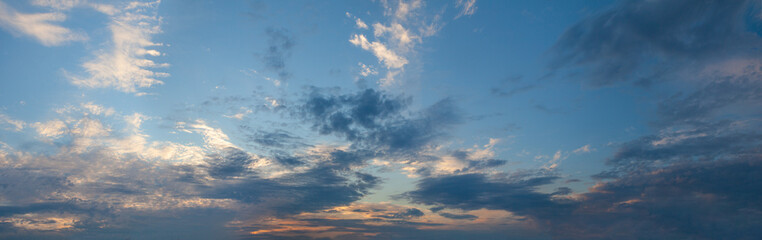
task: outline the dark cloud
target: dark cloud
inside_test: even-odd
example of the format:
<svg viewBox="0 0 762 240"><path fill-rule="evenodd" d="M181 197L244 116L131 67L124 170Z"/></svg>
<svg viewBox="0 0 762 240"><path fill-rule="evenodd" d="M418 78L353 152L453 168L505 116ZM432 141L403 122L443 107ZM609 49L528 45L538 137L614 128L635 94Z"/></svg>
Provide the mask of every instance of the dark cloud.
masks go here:
<svg viewBox="0 0 762 240"><path fill-rule="evenodd" d="M475 174L422 179L415 190L405 194L416 203L442 205L452 208L471 210L484 208L505 210L524 216L546 228L558 239L753 239L762 233L762 204L758 200L762 195L757 189L762 188L762 162L757 158L747 160L719 161L710 162L679 164L652 172L629 173L609 182L597 184L589 193L580 194L575 200L556 196L570 194L570 189L562 188L551 194L545 194L534 191L537 186L549 183L553 178L541 177L517 181L494 179Z"/></svg>
<svg viewBox="0 0 762 240"><path fill-rule="evenodd" d="M335 95L325 95L318 89L314 89L299 111L306 120L312 123L315 130L322 134L331 134L339 136L353 142L356 147L397 152L417 149L444 135L446 127L454 124L460 121L460 117L451 99L443 100L419 112L407 115L403 113L411 99L399 96L393 97L372 89L366 89L355 94Z"/></svg>
<svg viewBox="0 0 762 240"><path fill-rule="evenodd" d="M445 206L449 208L455 208L467 210L474 210L483 208L507 210L521 215L534 214L550 214L566 206L553 201L548 194L536 192L536 187L550 183L558 177L550 176L541 176L508 180L504 179L493 179L483 174L467 174L463 175L456 175L426 178L418 182L417 189L402 195L415 203Z"/></svg>
<svg viewBox="0 0 762 240"><path fill-rule="evenodd" d="M491 88L490 92L494 95L502 97L511 97L517 94L529 91L537 87L537 85L529 84L531 85L526 85L507 89L496 87Z"/></svg>
<svg viewBox="0 0 762 240"><path fill-rule="evenodd" d="M17 168L0 168L0 198L7 204L19 204L37 202L47 199L50 195L57 192L66 191L71 185L65 175L56 172L49 169Z"/></svg>
<svg viewBox="0 0 762 240"><path fill-rule="evenodd" d="M437 207L433 207L429 209L431 211L435 213L440 211L444 209L446 207L439 206Z"/></svg>
<svg viewBox="0 0 762 240"><path fill-rule="evenodd" d="M294 135L290 132L283 130L278 129L271 131L263 131L261 130L249 135L248 138L251 141L260 145L264 147L277 148L291 148L303 146L305 145L301 143L303 139L299 137Z"/></svg>
<svg viewBox="0 0 762 240"><path fill-rule="evenodd" d="M399 211L399 212L381 215L374 215L374 217L392 219L402 219L415 218L419 217L424 216L424 213L418 209L414 208L410 208L403 211Z"/></svg>
<svg viewBox="0 0 762 240"><path fill-rule="evenodd" d="M275 161L276 161L280 164L286 166L298 166L304 164L304 160L299 157L295 156L291 156L284 154L280 154L273 157Z"/></svg>
<svg viewBox="0 0 762 240"><path fill-rule="evenodd" d="M206 190L208 197L226 199L224 198L235 199L247 203L268 205L275 214L296 214L302 212L316 211L336 206L345 205L358 200L379 184L381 180L372 175L364 173L351 171L350 167L362 165L370 157L364 152L349 152L337 150L330 153L328 158L323 160L319 165L303 172L288 174L282 177L266 179L253 175L249 175L242 179L220 184Z"/></svg>
<svg viewBox="0 0 762 240"><path fill-rule="evenodd" d="M231 177L235 177L243 175L247 172L247 165L253 161L252 156L240 149L229 147L224 149L221 154L214 154L207 157L206 161L209 165L208 170L208 174L213 177L222 179Z"/></svg>
<svg viewBox="0 0 762 240"><path fill-rule="evenodd" d="M754 69L740 76L728 77L722 77L706 84L697 90L688 94L680 93L674 95L660 102L657 112L661 118L656 122L661 125L692 124L694 125L706 123L709 119L714 118L721 114L734 114L738 118L747 117L751 115L760 113L758 109L759 103L762 98L762 83L758 80L762 78L762 66L757 66L758 69Z"/></svg>
<svg viewBox="0 0 762 240"><path fill-rule="evenodd" d="M287 80L291 75L286 69L286 60L291 56L291 52L296 43L292 34L287 29L281 28L268 28L265 32L268 37L268 47L262 57L263 62L267 69L277 73L281 80Z"/></svg>
<svg viewBox="0 0 762 240"><path fill-rule="evenodd" d="M653 171L661 167L679 163L692 163L753 158L761 153L759 146L762 145L762 134L750 128L756 125L746 126L737 122L723 121L717 123L709 124L694 128L676 131L668 131L655 135L648 135L623 144L607 161L613 168L594 177L601 178L616 178L619 174L639 171L644 172Z"/></svg>
<svg viewBox="0 0 762 240"><path fill-rule="evenodd" d="M440 215L440 216L452 219L461 220L461 219L474 220L478 218L477 216L468 214L455 214L443 212L438 214Z"/></svg>
<svg viewBox="0 0 762 240"><path fill-rule="evenodd" d="M762 166L758 159L750 161L732 161L710 162L698 164L684 164L662 169L657 172L632 174L595 187L592 192L584 194L580 207L570 214L547 219L553 232L571 239L717 239L754 239L762 234L762 204L757 200L761 197L759 191L762 172Z"/></svg>
<svg viewBox="0 0 762 240"><path fill-rule="evenodd" d="M755 1L689 0L653 1L629 0L581 21L570 28L562 35L551 51L553 55L550 67L555 70L566 67L571 68L581 67L585 72L584 77L588 79L590 84L599 86L625 81L637 81L641 84L648 84L682 68L702 63L707 63L739 56L753 56L754 49L758 49L762 44L759 34L749 30L760 19L753 17L756 11L749 11Z"/></svg>

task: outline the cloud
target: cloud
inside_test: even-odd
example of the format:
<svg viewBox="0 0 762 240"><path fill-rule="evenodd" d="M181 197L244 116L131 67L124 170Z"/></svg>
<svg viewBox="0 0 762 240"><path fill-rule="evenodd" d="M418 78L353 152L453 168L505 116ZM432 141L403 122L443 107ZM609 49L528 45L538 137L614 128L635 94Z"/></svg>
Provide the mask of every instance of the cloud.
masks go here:
<svg viewBox="0 0 762 240"><path fill-rule="evenodd" d="M721 121L717 123L709 124L700 127L676 130L666 130L658 134L644 136L622 144L612 157L607 159L607 163L615 168L597 175L602 178L606 178L629 172L645 172L652 171L660 167L683 163L698 162L725 161L738 158L752 158L758 152L757 148L762 142L762 136L754 128L758 125L745 125L734 122Z"/></svg>
<svg viewBox="0 0 762 240"><path fill-rule="evenodd" d="M379 80L379 84L383 87L389 87L398 83L395 79L398 75L404 72L404 68L409 62L408 57L415 54L415 48L416 44L421 43L423 38L434 35L441 27L438 26L439 14L430 18L423 16L422 12L423 2L419 0L413 0L411 1L398 1L391 4L387 1L382 2L384 9L384 14L388 21L372 23L374 39L368 40L367 34L353 34L349 40L350 43L372 53L378 60L382 64L386 67L386 74ZM358 18L356 18L358 29L368 29L368 26ZM353 17L348 12L346 16Z"/></svg>
<svg viewBox="0 0 762 240"><path fill-rule="evenodd" d="M722 114L734 114L742 118L748 117L760 112L755 110L757 104L762 98L762 84L758 80L762 75L762 70L758 71L752 71L732 76L721 76L701 86L693 92L687 93L681 92L673 95L665 99L660 102L657 111L660 118L656 121L660 125L668 125L687 124L700 125ZM749 106L740 108L739 106Z"/></svg>
<svg viewBox="0 0 762 240"><path fill-rule="evenodd" d="M208 190L207 197L226 199L234 199L246 203L264 206L263 211L274 211L275 216L280 216L315 211L337 206L345 205L358 200L366 194L370 188L375 187L381 180L371 175L350 171L345 167L347 162L332 164L336 161L346 161L350 159L340 159L348 156L343 154L334 154L328 158L328 162L312 168L302 173L287 174L277 178L265 179L252 176L228 183L224 183ZM354 159L350 160L360 164L364 159Z"/></svg>
<svg viewBox="0 0 762 240"><path fill-rule="evenodd" d="M322 134L333 134L353 142L356 146L393 152L406 151L413 151L445 135L443 128L457 123L461 120L452 100L447 99L443 100L409 117L404 117L401 112L406 109L409 103L409 99L399 96L394 97L372 89L367 89L353 94L335 95L325 95L315 88L303 105L298 108L302 117L313 124L313 129Z"/></svg>
<svg viewBox="0 0 762 240"><path fill-rule="evenodd" d="M265 32L268 37L268 47L262 57L262 60L266 68L278 74L280 82L286 80L292 75L286 70L286 60L290 57L292 49L296 43L291 33L287 30L283 28L268 28Z"/></svg>
<svg viewBox="0 0 762 240"><path fill-rule="evenodd" d="M458 0L455 6L460 8L460 12L456 15L455 19L459 18L463 16L470 16L474 14L477 9L476 4L476 0Z"/></svg>
<svg viewBox="0 0 762 240"><path fill-rule="evenodd" d="M414 208L410 208L403 211L398 212L390 214L380 215L375 215L375 217L385 218L390 219L400 219L415 218L423 216L425 214L418 209Z"/></svg>
<svg viewBox="0 0 762 240"><path fill-rule="evenodd" d="M408 63L407 59L399 56L394 52L388 49L383 43L379 42L369 42L365 36L361 34L356 34L348 41L351 43L364 49L372 52L379 60L382 63L388 68L393 69L397 69L401 68Z"/></svg>
<svg viewBox="0 0 762 240"><path fill-rule="evenodd" d="M635 173L610 182L598 184L588 193L582 195L579 209L585 211L575 211L568 215L561 213L546 219L555 234L572 239L640 238L659 239L691 238L700 239L722 238L749 239L760 234L759 228L762 222L754 219L759 219L761 206L756 201L758 193L752 189L758 188L760 164L757 160L736 160L694 164L682 164L649 173Z"/></svg>
<svg viewBox="0 0 762 240"><path fill-rule="evenodd" d="M301 146L305 146L302 142L303 138L296 136L290 132L281 129L277 129L272 131L264 131L260 130L247 136L249 140L264 147L273 148L293 148Z"/></svg>
<svg viewBox="0 0 762 240"><path fill-rule="evenodd" d="M368 66L360 62L358 62L358 65L361 69L360 75L364 77L367 77L371 75L377 75L378 73L376 69L371 66Z"/></svg>
<svg viewBox="0 0 762 240"><path fill-rule="evenodd" d="M356 18L356 26L361 29L368 29L368 25L359 18Z"/></svg>
<svg viewBox="0 0 762 240"><path fill-rule="evenodd" d="M566 30L552 49L551 69L556 70L566 68L573 71L581 69L591 85L601 86L628 81L635 81L642 85L647 85L655 81L665 80L667 75L675 76L685 70L694 71L698 67L740 57L748 57L751 50L762 46L759 35L749 31L747 25L761 20L746 17L754 1L737 1L730 3L723 1L702 1L700 5L693 1L686 0L672 1L622 1L616 6L584 19Z"/></svg>
<svg viewBox="0 0 762 240"><path fill-rule="evenodd" d="M6 127L5 129L15 131L21 131L25 127L26 123L20 120L17 120L10 117L4 114L0 113L0 124L12 127L10 128Z"/></svg>
<svg viewBox="0 0 762 240"><path fill-rule="evenodd" d="M439 215L447 218L454 219L464 219L473 220L478 218L479 217L474 215L468 214L455 214L443 212L442 211Z"/></svg>
<svg viewBox="0 0 762 240"><path fill-rule="evenodd" d="M537 85L533 85L529 84L531 85L527 85L514 88L511 89L506 91L506 90L496 87L492 88L491 91L492 94L502 97L511 97L517 94L521 93L537 88Z"/></svg>
<svg viewBox="0 0 762 240"><path fill-rule="evenodd" d="M148 57L161 57L162 53L149 47L163 46L161 43L154 43L151 39L153 35L161 32L160 28L161 18L157 16L159 2L138 2L132 3L123 7L117 12L110 16L109 29L112 35L109 49L96 51L95 58L81 65L89 75L85 77L67 74L73 84L83 87L92 88L111 88L128 93L134 93L141 89L164 83L156 78L169 76L169 73L158 72L153 69L168 67L167 63L156 63Z"/></svg>
<svg viewBox="0 0 762 240"><path fill-rule="evenodd" d="M527 218L522 221L531 221L550 231L557 238L572 239L648 238L653 239L696 238L714 238L731 237L737 239L746 239L759 234L758 227L762 225L761 221L742 219L758 219L762 205L757 203L758 173L762 169L759 161L755 159L736 159L736 160L675 165L650 172L631 172L612 181L598 184L587 193L572 195L567 187L550 194L537 192L537 187L552 182L553 177L532 177L519 180L492 178L480 174L457 175L423 179L417 184L417 189L403 194L415 203L442 206L449 208L468 210L484 208L505 210Z"/></svg>
<svg viewBox="0 0 762 240"><path fill-rule="evenodd" d="M417 189L403 194L404 197L409 199L414 203L442 206L466 210L474 210L484 208L506 210L520 215L541 214L549 214L562 209L564 205L553 201L548 194L536 192L538 186L549 184L557 178L552 176L513 176L513 179L492 179L485 174L475 174L453 175L425 178L418 182Z"/></svg>
<svg viewBox="0 0 762 240"><path fill-rule="evenodd" d="M591 148L590 144L588 144L574 150L573 149L573 153L578 154L584 153L588 153L595 150Z"/></svg>
<svg viewBox="0 0 762 240"><path fill-rule="evenodd" d="M66 15L58 12L50 13L21 13L0 1L0 26L14 34L20 34L33 37L42 44L46 46L56 46L65 44L71 42L85 41L89 39L86 34L80 32L76 32L62 26L53 23L66 21Z"/></svg>
<svg viewBox="0 0 762 240"><path fill-rule="evenodd" d="M249 164L254 161L253 156L239 149L231 147L228 147L223 150L221 154L212 154L205 159L209 165L208 171L209 175L215 178L222 179L244 175L248 169Z"/></svg>

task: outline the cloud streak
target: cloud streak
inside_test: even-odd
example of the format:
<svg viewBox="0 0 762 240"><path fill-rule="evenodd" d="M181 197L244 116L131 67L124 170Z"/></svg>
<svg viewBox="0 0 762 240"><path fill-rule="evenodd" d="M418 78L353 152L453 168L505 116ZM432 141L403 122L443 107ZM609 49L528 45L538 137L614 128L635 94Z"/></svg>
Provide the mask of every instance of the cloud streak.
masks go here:
<svg viewBox="0 0 762 240"><path fill-rule="evenodd" d="M57 46L72 42L88 41L88 36L84 33L72 30L55 23L66 21L67 16L61 12L41 13L21 13L0 1L0 27L4 28L12 33L16 35L26 35L34 38L42 44L46 46Z"/></svg>
<svg viewBox="0 0 762 240"><path fill-rule="evenodd" d="M161 18L157 14L159 2L156 2L134 2L122 7L119 11L108 14L111 20L108 27L111 32L110 48L95 52L95 58L82 64L88 76L79 76L72 74L68 76L74 85L89 88L109 88L128 93L135 93L141 89L163 84L158 78L167 77L169 73L159 72L154 69L169 67L168 63L157 63L149 58L164 55L160 52L150 48L164 45L150 40L154 34L160 33Z"/></svg>

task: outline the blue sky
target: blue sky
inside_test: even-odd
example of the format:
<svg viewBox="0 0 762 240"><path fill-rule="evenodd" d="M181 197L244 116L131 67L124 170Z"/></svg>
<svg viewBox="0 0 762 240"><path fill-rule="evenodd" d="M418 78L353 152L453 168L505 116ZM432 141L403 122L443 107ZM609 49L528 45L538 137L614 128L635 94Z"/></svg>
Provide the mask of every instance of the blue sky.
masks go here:
<svg viewBox="0 0 762 240"><path fill-rule="evenodd" d="M762 2L752 1L493 1L471 0L439 1L407 0L349 1L184 1L0 0L0 238L9 239L482 239L753 239L762 236L761 186L762 108Z"/></svg>

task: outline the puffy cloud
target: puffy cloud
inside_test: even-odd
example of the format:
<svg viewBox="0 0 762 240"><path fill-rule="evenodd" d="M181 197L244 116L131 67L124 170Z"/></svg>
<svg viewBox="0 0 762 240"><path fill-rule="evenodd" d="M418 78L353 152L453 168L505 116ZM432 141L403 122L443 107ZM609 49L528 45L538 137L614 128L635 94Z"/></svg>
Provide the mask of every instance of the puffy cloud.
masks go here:
<svg viewBox="0 0 762 240"><path fill-rule="evenodd" d="M409 117L402 116L402 112L408 105L409 99L400 96L394 97L371 89L367 89L354 94L336 95L325 95L315 88L299 111L302 116L313 124L313 128L322 134L333 134L354 142L355 145L393 152L408 151L414 151L428 144L444 135L443 127L458 123L460 119L458 112L451 100L445 99Z"/></svg>
<svg viewBox="0 0 762 240"><path fill-rule="evenodd" d="M359 18L356 18L356 26L361 29L368 29L368 25Z"/></svg>

